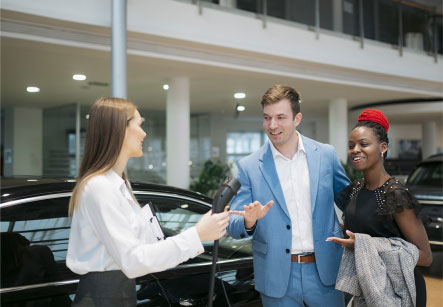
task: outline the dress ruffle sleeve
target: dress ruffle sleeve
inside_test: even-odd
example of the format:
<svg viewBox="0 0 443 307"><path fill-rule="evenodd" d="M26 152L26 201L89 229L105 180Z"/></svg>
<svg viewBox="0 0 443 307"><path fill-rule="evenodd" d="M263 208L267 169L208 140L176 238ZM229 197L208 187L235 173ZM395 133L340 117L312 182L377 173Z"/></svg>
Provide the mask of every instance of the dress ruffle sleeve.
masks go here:
<svg viewBox="0 0 443 307"><path fill-rule="evenodd" d="M422 207L417 200L404 185L397 181L398 180L393 179L384 187L383 191L383 195L385 195L385 200L383 208L380 209L378 213L380 215L391 215L395 213L400 213L407 209L412 209L417 216L421 216Z"/></svg>

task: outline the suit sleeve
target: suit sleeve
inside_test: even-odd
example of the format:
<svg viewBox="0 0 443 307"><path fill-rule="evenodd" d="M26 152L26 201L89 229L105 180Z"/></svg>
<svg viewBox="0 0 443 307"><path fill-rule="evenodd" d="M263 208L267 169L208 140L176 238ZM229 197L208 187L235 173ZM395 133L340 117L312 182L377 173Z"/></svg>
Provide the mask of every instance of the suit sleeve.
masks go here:
<svg viewBox="0 0 443 307"><path fill-rule="evenodd" d="M252 192L249 178L240 161L238 168L238 174L237 179L240 183L241 187L237 194L231 203L230 209L233 210L243 211L243 205L247 205L252 203ZM228 234L232 237L236 239L246 238L246 237L250 236L246 230L244 224L244 217L232 214L231 213L229 225L227 229Z"/></svg>
<svg viewBox="0 0 443 307"><path fill-rule="evenodd" d="M337 202L337 197L339 193L340 192L347 186L350 184L350 181L346 175L346 174L335 152L335 150L333 150L333 169L334 173L333 178L334 182L333 183L334 194L334 198L338 207L342 210L343 210L341 203Z"/></svg>

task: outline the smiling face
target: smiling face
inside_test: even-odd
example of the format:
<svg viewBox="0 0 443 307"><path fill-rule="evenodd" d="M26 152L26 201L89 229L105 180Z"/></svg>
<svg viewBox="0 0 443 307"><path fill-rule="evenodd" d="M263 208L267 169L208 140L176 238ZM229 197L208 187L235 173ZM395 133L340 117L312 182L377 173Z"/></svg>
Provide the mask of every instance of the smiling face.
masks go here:
<svg viewBox="0 0 443 307"><path fill-rule="evenodd" d="M141 157L143 153L142 150L142 145L143 141L146 136L146 134L142 128L143 121L141 117L139 111L135 110L134 114L127 124L126 130L123 144L122 149L126 153L128 157Z"/></svg>
<svg viewBox="0 0 443 307"><path fill-rule="evenodd" d="M266 104L263 108L263 126L270 140L277 149L282 147L297 139L296 128L300 123L302 116L300 112L294 117L290 102L288 99L283 99L276 103L270 104Z"/></svg>
<svg viewBox="0 0 443 307"><path fill-rule="evenodd" d="M361 171L365 171L371 169L380 164L382 165L384 160L380 153L386 153L387 149L387 142L381 142L374 132L373 128L362 126L360 126L353 129L350 134L348 144L348 157L355 169Z"/></svg>

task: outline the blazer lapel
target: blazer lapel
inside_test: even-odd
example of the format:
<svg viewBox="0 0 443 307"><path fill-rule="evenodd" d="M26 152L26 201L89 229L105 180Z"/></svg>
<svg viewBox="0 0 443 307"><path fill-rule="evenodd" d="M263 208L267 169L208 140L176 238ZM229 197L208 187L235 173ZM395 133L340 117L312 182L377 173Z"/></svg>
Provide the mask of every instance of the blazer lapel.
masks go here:
<svg viewBox="0 0 443 307"><path fill-rule="evenodd" d="M271 149L269 143L268 143L262 147L262 153L259 159L261 163L259 164L259 168L262 173L264 178L271 190L274 196L277 203L289 218L289 215L284 197L276 169Z"/></svg>
<svg viewBox="0 0 443 307"><path fill-rule="evenodd" d="M321 156L317 146L309 139L303 136L302 135L303 142L306 152L307 161L310 181L310 186L311 208L311 212L313 213L315 208L319 182L319 177L321 161Z"/></svg>

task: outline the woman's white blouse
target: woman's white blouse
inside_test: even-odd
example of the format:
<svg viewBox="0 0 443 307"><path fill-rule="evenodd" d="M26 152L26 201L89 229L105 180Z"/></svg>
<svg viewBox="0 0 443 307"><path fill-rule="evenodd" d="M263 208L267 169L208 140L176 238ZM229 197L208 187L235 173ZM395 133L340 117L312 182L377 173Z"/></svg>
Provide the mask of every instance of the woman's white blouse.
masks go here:
<svg viewBox="0 0 443 307"><path fill-rule="evenodd" d="M74 211L71 227L66 263L73 272L80 274L96 271L122 270L129 279L152 273L166 270L202 253L204 250L196 229L192 227L177 235L158 242L158 233L148 220L153 216L148 205L142 209L139 205L135 203L123 179L112 170L104 174L94 177L88 181L81 192L78 205Z"/></svg>

